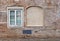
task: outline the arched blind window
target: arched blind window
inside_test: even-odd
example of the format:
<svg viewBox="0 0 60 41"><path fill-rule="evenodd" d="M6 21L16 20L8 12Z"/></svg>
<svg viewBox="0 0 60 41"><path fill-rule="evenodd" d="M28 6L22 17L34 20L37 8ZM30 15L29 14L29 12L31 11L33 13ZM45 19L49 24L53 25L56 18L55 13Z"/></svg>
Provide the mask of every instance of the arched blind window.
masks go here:
<svg viewBox="0 0 60 41"><path fill-rule="evenodd" d="M39 7L31 7L27 9L27 26L43 26L43 9Z"/></svg>

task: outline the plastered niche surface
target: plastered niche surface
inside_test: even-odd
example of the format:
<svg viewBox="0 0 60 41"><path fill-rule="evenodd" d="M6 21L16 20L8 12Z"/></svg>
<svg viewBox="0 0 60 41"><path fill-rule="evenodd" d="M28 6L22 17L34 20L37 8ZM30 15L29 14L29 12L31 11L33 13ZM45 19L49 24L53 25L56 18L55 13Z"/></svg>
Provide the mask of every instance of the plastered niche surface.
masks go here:
<svg viewBox="0 0 60 41"><path fill-rule="evenodd" d="M31 7L27 9L27 26L43 26L43 9L42 9L38 7Z"/></svg>

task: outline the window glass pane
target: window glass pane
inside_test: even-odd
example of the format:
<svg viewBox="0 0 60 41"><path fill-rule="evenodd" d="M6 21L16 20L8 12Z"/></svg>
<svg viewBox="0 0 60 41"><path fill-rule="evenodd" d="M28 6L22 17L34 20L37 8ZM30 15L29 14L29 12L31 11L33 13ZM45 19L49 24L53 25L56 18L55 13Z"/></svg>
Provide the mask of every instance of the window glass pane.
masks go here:
<svg viewBox="0 0 60 41"><path fill-rule="evenodd" d="M10 11L10 25L15 25L15 11Z"/></svg>
<svg viewBox="0 0 60 41"><path fill-rule="evenodd" d="M17 10L16 13L16 23L17 25L21 25L21 10Z"/></svg>
<svg viewBox="0 0 60 41"><path fill-rule="evenodd" d="M10 19L10 25L15 25L15 20L14 19Z"/></svg>
<svg viewBox="0 0 60 41"><path fill-rule="evenodd" d="M13 10L11 10L10 13L10 15L15 15L15 11Z"/></svg>
<svg viewBox="0 0 60 41"><path fill-rule="evenodd" d="M17 25L21 25L21 20L17 20L16 23Z"/></svg>

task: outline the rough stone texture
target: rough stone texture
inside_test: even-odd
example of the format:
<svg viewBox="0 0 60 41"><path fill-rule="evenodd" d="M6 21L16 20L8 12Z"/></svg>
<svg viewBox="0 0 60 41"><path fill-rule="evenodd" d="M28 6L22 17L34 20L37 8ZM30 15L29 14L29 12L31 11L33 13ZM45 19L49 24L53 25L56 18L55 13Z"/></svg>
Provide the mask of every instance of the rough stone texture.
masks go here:
<svg viewBox="0 0 60 41"><path fill-rule="evenodd" d="M4 23L0 24L0 37L10 38L8 37L12 38L16 38L18 37L21 38L19 37L26 38L36 37L39 38L51 38L60 37L60 0L21 0L18 2L13 1L15 0L0 0L0 22L3 21L1 22L6 22L6 23ZM42 27L29 27L19 28L15 29L17 28L12 28L10 29L7 27L7 11L6 13L7 9L8 6L24 6L26 11L28 7L33 6L39 6L43 8L44 12L44 26ZM24 30L28 30L26 29L32 30L32 34L30 35L26 35L21 32ZM11 41L13 41L12 39ZM26 41L25 39L24 41ZM25 23L25 25L26 25L26 24ZM21 39L21 41L22 41L22 40Z"/></svg>
<svg viewBox="0 0 60 41"><path fill-rule="evenodd" d="M59 38L55 39L57 38L53 39L55 38L50 39L52 38L46 39L41 39L37 38L39 39L35 38L32 38L28 39L30 38L26 39L17 39L13 38L15 39L5 38L1 38L0 41L60 41L60 39Z"/></svg>
<svg viewBox="0 0 60 41"><path fill-rule="evenodd" d="M6 12L0 12L0 22L7 22L7 16Z"/></svg>

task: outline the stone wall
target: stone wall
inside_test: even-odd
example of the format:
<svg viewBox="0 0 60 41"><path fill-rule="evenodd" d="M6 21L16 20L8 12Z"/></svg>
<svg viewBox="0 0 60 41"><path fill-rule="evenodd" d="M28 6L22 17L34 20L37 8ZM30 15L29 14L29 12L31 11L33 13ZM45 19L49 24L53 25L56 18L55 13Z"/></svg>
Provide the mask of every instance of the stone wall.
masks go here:
<svg viewBox="0 0 60 41"><path fill-rule="evenodd" d="M0 14L1 16L0 16L0 21L4 22L0 24L0 37L5 37L5 38L9 38L10 37L10 38L19 37L20 38L20 37L26 38L27 37L27 38L31 38L31 37L37 37L37 38L48 38L49 37L50 38L60 37L60 29L59 28L60 28L60 17L59 17L60 14L59 13L60 12L60 1L59 0L50 0L50 1L49 0L20 0L19 2L16 2L14 0L0 0ZM6 19L7 19L7 16L6 15L7 15L7 8L8 6L24 6L25 7L25 10L27 10L27 9L29 6L39 6L43 8L44 11L44 26L43 27L36 27L36 26L35 27L24 27L24 28L17 28L17 29L16 28L15 29L12 28L12 29L10 29L7 27L7 20ZM25 34L23 34L23 30L32 30L32 34L31 35L25 35ZM25 13L25 16L26 16L26 13ZM26 11L25 12L26 12ZM26 20L26 19L25 19ZM26 21L25 21L26 22ZM26 25L26 24L25 24Z"/></svg>

